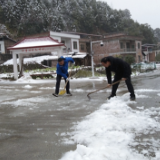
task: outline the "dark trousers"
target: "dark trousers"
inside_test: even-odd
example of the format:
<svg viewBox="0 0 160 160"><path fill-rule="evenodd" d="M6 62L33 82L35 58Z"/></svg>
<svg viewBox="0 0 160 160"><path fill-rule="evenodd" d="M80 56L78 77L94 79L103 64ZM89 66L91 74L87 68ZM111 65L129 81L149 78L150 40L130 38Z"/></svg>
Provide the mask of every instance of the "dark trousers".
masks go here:
<svg viewBox="0 0 160 160"><path fill-rule="evenodd" d="M59 92L60 84L62 76L61 75L57 75L56 82L56 88L55 92L58 96ZM70 93L69 88L70 90L70 82L68 82L66 88L67 93ZM64 79L65 81L66 84L66 79ZM68 76L68 75L67 74L67 76Z"/></svg>
<svg viewBox="0 0 160 160"><path fill-rule="evenodd" d="M130 91L130 96L133 97L135 97L134 89L131 81L131 76L127 77L127 78L125 82L127 86L129 93ZM113 85L112 88L112 95L116 95L116 92L120 83ZM118 81L122 79L124 77L115 75L113 83Z"/></svg>

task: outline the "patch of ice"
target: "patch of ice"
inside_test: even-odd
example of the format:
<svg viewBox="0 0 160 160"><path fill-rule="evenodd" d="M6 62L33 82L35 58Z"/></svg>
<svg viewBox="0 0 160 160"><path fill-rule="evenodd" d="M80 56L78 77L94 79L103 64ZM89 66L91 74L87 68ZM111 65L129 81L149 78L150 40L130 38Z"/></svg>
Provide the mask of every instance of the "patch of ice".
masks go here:
<svg viewBox="0 0 160 160"><path fill-rule="evenodd" d="M147 92L145 93L150 92L160 92L160 90L148 89L137 89L139 90L135 90L135 92Z"/></svg>
<svg viewBox="0 0 160 160"><path fill-rule="evenodd" d="M26 85L22 88L25 88L29 89L33 88L33 87L29 85Z"/></svg>
<svg viewBox="0 0 160 160"><path fill-rule="evenodd" d="M136 98L151 98L149 96L143 95L136 95Z"/></svg>
<svg viewBox="0 0 160 160"><path fill-rule="evenodd" d="M50 100L49 99L49 98L35 97L32 98L25 99L21 99L14 101L10 101L1 103L1 104L14 106L14 108L17 107L22 106L31 107L29 106L34 106L35 109L35 105L38 103L44 103Z"/></svg>
<svg viewBox="0 0 160 160"><path fill-rule="evenodd" d="M38 89L45 90L52 90L56 88L54 87L42 87Z"/></svg>
<svg viewBox="0 0 160 160"><path fill-rule="evenodd" d="M37 128L37 131L42 131L44 129L42 128Z"/></svg>
<svg viewBox="0 0 160 160"><path fill-rule="evenodd" d="M37 94L42 92L40 91L32 91L29 93L32 93Z"/></svg>
<svg viewBox="0 0 160 160"><path fill-rule="evenodd" d="M111 160L133 160L137 159L138 160L148 160L148 157L145 157L142 152L140 153L134 149L135 143L138 144L135 140L136 135L143 134L147 134L156 129L154 128L160 129L160 124L155 119L150 117L152 111L148 110L142 111L137 111L133 110L128 106L126 101L122 99L126 97L127 96L114 98L101 106L98 110L89 115L85 117L86 118L73 127L74 129L73 136L71 136L69 140L71 140L78 144L76 150L68 152L60 159L63 160L104 160L108 159ZM160 157L160 155L155 146L151 149L153 149L156 154L154 160L158 160ZM160 146L160 143L156 144Z"/></svg>

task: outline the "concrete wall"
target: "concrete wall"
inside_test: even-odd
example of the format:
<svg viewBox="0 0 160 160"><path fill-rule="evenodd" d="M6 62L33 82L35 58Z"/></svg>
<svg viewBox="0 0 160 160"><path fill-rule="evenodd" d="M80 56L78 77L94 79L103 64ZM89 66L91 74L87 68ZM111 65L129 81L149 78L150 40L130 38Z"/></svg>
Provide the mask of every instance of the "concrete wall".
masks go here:
<svg viewBox="0 0 160 160"><path fill-rule="evenodd" d="M61 42L65 41L64 42L64 43L68 50L69 48L71 51L71 39L65 38L61 38Z"/></svg>
<svg viewBox="0 0 160 160"><path fill-rule="evenodd" d="M143 61L142 49L141 48L142 42L140 41L136 41L136 62L140 62ZM140 48L139 46L140 44ZM138 44L139 44L139 45L138 46Z"/></svg>

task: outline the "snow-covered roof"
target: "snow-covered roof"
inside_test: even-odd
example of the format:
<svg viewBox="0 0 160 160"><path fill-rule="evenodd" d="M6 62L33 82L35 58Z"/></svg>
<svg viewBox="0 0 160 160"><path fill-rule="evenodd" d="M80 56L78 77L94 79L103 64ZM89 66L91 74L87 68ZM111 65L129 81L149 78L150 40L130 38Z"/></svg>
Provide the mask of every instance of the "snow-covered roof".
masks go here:
<svg viewBox="0 0 160 160"><path fill-rule="evenodd" d="M66 57L79 58L83 59L84 58L87 56L87 53L81 52L69 52L68 54L63 57Z"/></svg>
<svg viewBox="0 0 160 160"><path fill-rule="evenodd" d="M69 38L80 39L80 36L75 34L71 34L62 32L56 32L50 31L50 36L55 36L63 38Z"/></svg>
<svg viewBox="0 0 160 160"><path fill-rule="evenodd" d="M26 38L24 39L20 42L13 46L8 48L10 50L25 49L29 48L44 47L53 47L60 46L64 46L64 44L63 43L59 43L59 42L50 37L43 37L39 38Z"/></svg>
<svg viewBox="0 0 160 160"><path fill-rule="evenodd" d="M58 56L56 55L52 56L54 55L44 55L46 56L42 56L32 57L24 58L24 62L22 63L27 64L32 64L36 63L41 64L41 62L43 62L45 60L58 60ZM79 55L73 55L75 56L69 55L65 55L63 56L64 58L69 57L71 57L75 59L78 58L82 59L86 57L87 54L83 54ZM13 59L11 59L7 61L0 66L7 65L5 66L12 65L13 65ZM17 59L17 63L19 64L19 59Z"/></svg>

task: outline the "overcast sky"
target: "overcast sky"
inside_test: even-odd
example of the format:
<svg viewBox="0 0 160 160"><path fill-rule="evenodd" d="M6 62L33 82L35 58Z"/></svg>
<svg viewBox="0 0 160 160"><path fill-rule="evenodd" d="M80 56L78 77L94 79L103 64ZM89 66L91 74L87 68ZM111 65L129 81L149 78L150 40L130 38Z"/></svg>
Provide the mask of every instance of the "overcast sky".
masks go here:
<svg viewBox="0 0 160 160"><path fill-rule="evenodd" d="M133 19L137 21L142 24L147 23L154 29L156 28L160 28L160 0L96 0L98 1L102 1L107 2L109 6L115 9L129 9L131 13Z"/></svg>

